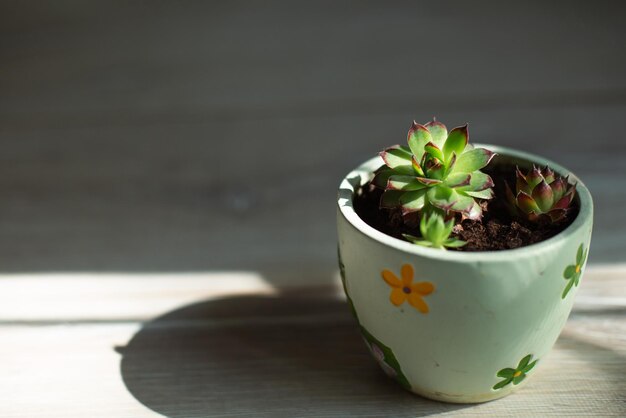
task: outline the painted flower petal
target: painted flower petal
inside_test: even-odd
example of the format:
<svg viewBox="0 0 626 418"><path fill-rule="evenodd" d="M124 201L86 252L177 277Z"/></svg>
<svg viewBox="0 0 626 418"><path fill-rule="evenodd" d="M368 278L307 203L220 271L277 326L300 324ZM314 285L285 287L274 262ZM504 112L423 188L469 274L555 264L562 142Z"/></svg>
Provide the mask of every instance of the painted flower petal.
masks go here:
<svg viewBox="0 0 626 418"><path fill-rule="evenodd" d="M410 264L403 264L401 268L401 272L402 282L404 286L410 286L411 282L413 281L414 271L413 266Z"/></svg>
<svg viewBox="0 0 626 418"><path fill-rule="evenodd" d="M562 299L564 299L567 295L572 287L574 283L574 281L570 279L567 284L562 294Z"/></svg>
<svg viewBox="0 0 626 418"><path fill-rule="evenodd" d="M424 314L429 312L429 308L427 304L425 303L420 294L413 292L408 295L408 297L409 303L414 307Z"/></svg>
<svg viewBox="0 0 626 418"><path fill-rule="evenodd" d="M575 273L575 266L573 265L568 265L565 269L563 275L565 279L569 279L573 277Z"/></svg>
<svg viewBox="0 0 626 418"><path fill-rule="evenodd" d="M446 126L442 123L433 118L433 120L425 125L428 129L431 134L433 142L439 146L443 146L444 143L448 136L448 132Z"/></svg>
<svg viewBox="0 0 626 418"><path fill-rule="evenodd" d="M395 306L399 306L403 303L404 303L407 297L407 294L400 288L396 288L394 287L391 292L390 296L390 300Z"/></svg>
<svg viewBox="0 0 626 418"><path fill-rule="evenodd" d="M397 145L383 151L379 154L387 166L400 174L410 175L415 174L412 165L412 154L410 150L404 147Z"/></svg>
<svg viewBox="0 0 626 418"><path fill-rule="evenodd" d="M580 277L581 277L581 273L580 272L576 272L573 277L574 286L578 286Z"/></svg>
<svg viewBox="0 0 626 418"><path fill-rule="evenodd" d="M531 353L520 360L519 364L518 362L517 370L521 370L528 365L532 357Z"/></svg>
<svg viewBox="0 0 626 418"><path fill-rule="evenodd" d="M512 378L508 378L508 379L503 380L495 385L493 387L494 390L496 390L500 389L509 384L513 380Z"/></svg>
<svg viewBox="0 0 626 418"><path fill-rule="evenodd" d="M415 176L399 175L393 175L389 177L386 187L386 189L391 190L414 191L422 189L426 187L423 183L419 182Z"/></svg>
<svg viewBox="0 0 626 418"><path fill-rule="evenodd" d="M389 270L383 270L381 274L382 277L386 283L395 288L399 288L402 286L402 282L400 280L394 273Z"/></svg>
<svg viewBox="0 0 626 418"><path fill-rule="evenodd" d="M535 365L537 364L538 360L535 360L523 368L522 372L525 373L527 373L534 368Z"/></svg>
<svg viewBox="0 0 626 418"><path fill-rule="evenodd" d="M513 378L513 384L516 385L522 382L526 376L525 373L522 372L521 374Z"/></svg>
<svg viewBox="0 0 626 418"><path fill-rule="evenodd" d="M470 173L479 170L487 165L496 154L493 152L483 148L477 148L465 152L458 157L455 165L453 168L453 172L459 172Z"/></svg>
<svg viewBox="0 0 626 418"><path fill-rule="evenodd" d="M434 285L430 282L417 282L411 286L411 290L420 294L420 295L425 296L431 294L435 289Z"/></svg>
<svg viewBox="0 0 626 418"><path fill-rule="evenodd" d="M414 121L411 127L408 132L407 141L410 149L412 153L420 160L425 151L424 146L428 143L432 141L431 134L427 127L417 123Z"/></svg>
<svg viewBox="0 0 626 418"><path fill-rule="evenodd" d="M457 155L461 155L467 145L469 136L467 123L466 125L454 128L449 134L443 146L444 161L449 161L453 152Z"/></svg>
<svg viewBox="0 0 626 418"><path fill-rule="evenodd" d="M576 263L577 265L581 265L582 260L583 256L583 244L580 244L580 245L578 248L576 256Z"/></svg>
<svg viewBox="0 0 626 418"><path fill-rule="evenodd" d="M498 378L499 377L508 378L512 378L516 370L512 368L505 368L501 370L497 373Z"/></svg>

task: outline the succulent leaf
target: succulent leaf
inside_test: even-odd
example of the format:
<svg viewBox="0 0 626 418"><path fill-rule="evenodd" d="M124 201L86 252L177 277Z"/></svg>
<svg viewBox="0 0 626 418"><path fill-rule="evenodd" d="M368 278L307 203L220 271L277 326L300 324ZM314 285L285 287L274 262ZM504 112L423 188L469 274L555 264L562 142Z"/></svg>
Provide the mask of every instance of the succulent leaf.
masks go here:
<svg viewBox="0 0 626 418"><path fill-rule="evenodd" d="M427 197L431 205L444 211L444 212L448 212L456 202L455 198L456 194L451 188L445 187L433 187L428 189L427 193Z"/></svg>
<svg viewBox="0 0 626 418"><path fill-rule="evenodd" d="M534 199L525 192L522 191L518 193L516 200L517 205L523 212L528 214L533 213L539 213L540 211Z"/></svg>
<svg viewBox="0 0 626 418"><path fill-rule="evenodd" d="M562 177L555 173L548 165L542 169L534 166L525 176L517 166L516 171L516 177L515 192L505 183L505 190L510 212L515 216L521 217L532 222L544 221L557 222L565 218L571 206L575 193L575 186L568 183L567 177Z"/></svg>
<svg viewBox="0 0 626 418"><path fill-rule="evenodd" d="M424 150L431 156L440 161L444 161L444 154L440 148L435 144L433 142L429 142L424 146Z"/></svg>
<svg viewBox="0 0 626 418"><path fill-rule="evenodd" d="M386 166L377 171L372 184L386 190L381 199L381 206L389 207L395 203L396 207L400 207L404 215L416 212L421 219L424 213L438 212L444 219L453 219L458 213L464 218L477 219L482 216L482 210L476 199L489 199L493 197L493 180L479 170L488 164L495 154L488 150L480 148L475 149L468 142L469 135L467 125L455 128L448 134L447 128L440 122L434 120L424 125L413 122L407 136L408 146L397 146L386 149L381 154ZM438 233L438 226L433 223L429 228ZM437 222L435 218L429 222Z"/></svg>
<svg viewBox="0 0 626 418"><path fill-rule="evenodd" d="M448 132L446 126L442 123L433 118L433 120L427 123L425 126L431 133L432 141L439 146L443 146L443 145L446 140L448 136Z"/></svg>
<svg viewBox="0 0 626 418"><path fill-rule="evenodd" d="M413 176L399 175L393 175L389 177L388 182L386 186L387 190L392 190L413 191L422 189L426 187L426 185L420 182L417 177Z"/></svg>
<svg viewBox="0 0 626 418"><path fill-rule="evenodd" d="M466 242L450 237L454 224L454 220L444 221L443 213L435 212L427 213L423 214L420 221L420 228L421 238L406 234L402 234L406 239L416 244L429 247L445 249L446 247L453 248L462 247Z"/></svg>
<svg viewBox="0 0 626 418"><path fill-rule="evenodd" d="M461 155L467 145L469 136L466 123L465 126L454 128L450 133L443 147L444 160L448 162L453 152L457 155Z"/></svg>
<svg viewBox="0 0 626 418"><path fill-rule="evenodd" d="M471 173L485 167L495 155L493 152L483 148L475 148L460 155L456 162L453 172L458 172Z"/></svg>
<svg viewBox="0 0 626 418"><path fill-rule="evenodd" d="M468 219L477 220L481 218L482 216L482 209L480 205L475 201L472 208L469 213L465 215Z"/></svg>
<svg viewBox="0 0 626 418"><path fill-rule="evenodd" d="M454 211L459 212L466 215L470 213L474 203L474 198L470 196L458 193L453 191L455 195L455 202L451 209Z"/></svg>
<svg viewBox="0 0 626 418"><path fill-rule="evenodd" d="M415 172L418 176L424 176L424 172L421 166L415 156L412 156L412 166Z"/></svg>
<svg viewBox="0 0 626 418"><path fill-rule="evenodd" d="M423 209L426 203L425 197L426 193L425 189L403 193L399 200L402 210L403 214L419 211Z"/></svg>
<svg viewBox="0 0 626 418"><path fill-rule="evenodd" d="M430 132L428 128L414 121L410 129L409 129L407 141L410 149L413 154L417 157L417 161L421 159L424 152L424 148L426 144L432 141L432 137Z"/></svg>
<svg viewBox="0 0 626 418"><path fill-rule="evenodd" d="M484 173L479 171L474 171L471 175L470 181L468 185L460 187L460 190L465 191L481 191L493 187L494 185L492 178L488 175Z"/></svg>
<svg viewBox="0 0 626 418"><path fill-rule="evenodd" d="M470 174L462 173L456 173L449 175L446 179L445 183L448 187L453 188L459 188L470 185L472 176Z"/></svg>
<svg viewBox="0 0 626 418"><path fill-rule="evenodd" d="M492 189L488 188L483 190L477 191L464 191L463 193L467 195L472 197L477 198L488 200L494 197L494 193Z"/></svg>
<svg viewBox="0 0 626 418"><path fill-rule="evenodd" d="M553 194L552 190L548 184L543 180L536 185L532 192L532 197L541 211L541 212L545 212L549 211L553 204Z"/></svg>
<svg viewBox="0 0 626 418"><path fill-rule="evenodd" d="M380 155L387 166L393 170L398 174L403 174L410 175L414 173L412 165L412 152L405 147L396 145L387 149L380 153Z"/></svg>

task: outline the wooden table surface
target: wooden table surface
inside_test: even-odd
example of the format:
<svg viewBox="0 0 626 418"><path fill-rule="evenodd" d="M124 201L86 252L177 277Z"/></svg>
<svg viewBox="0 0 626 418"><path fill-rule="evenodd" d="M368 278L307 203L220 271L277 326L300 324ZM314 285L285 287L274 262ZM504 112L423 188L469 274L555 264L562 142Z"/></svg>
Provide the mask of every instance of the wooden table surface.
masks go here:
<svg viewBox="0 0 626 418"><path fill-rule="evenodd" d="M313 3L279 0L108 2L71 1L0 1L0 346L0 417L109 417L292 416L556 415L625 416L626 336L626 223L620 221L626 206L626 143L623 132L626 103L625 5L623 1L516 2L448 0L392 3L325 0ZM440 404L412 396L385 379L368 357L336 287L335 189L345 173L389 144L403 142L411 120L425 121L435 115L452 126L470 122L471 141L514 147L553 159L577 173L593 193L596 216L588 270L572 315L555 349L529 385L510 398L478 406Z"/></svg>
<svg viewBox="0 0 626 418"><path fill-rule="evenodd" d="M311 417L382 416L405 417L435 415L452 416L626 416L626 308L625 267L590 267L586 272L571 316L555 347L527 385L507 398L479 405L455 405L433 402L408 393L382 373L364 345L337 286L308 287L270 284L260 273L247 272L170 274L111 274L11 275L0 278L0 328L3 371L0 380L0 417L136 417L165 415L172 417Z"/></svg>

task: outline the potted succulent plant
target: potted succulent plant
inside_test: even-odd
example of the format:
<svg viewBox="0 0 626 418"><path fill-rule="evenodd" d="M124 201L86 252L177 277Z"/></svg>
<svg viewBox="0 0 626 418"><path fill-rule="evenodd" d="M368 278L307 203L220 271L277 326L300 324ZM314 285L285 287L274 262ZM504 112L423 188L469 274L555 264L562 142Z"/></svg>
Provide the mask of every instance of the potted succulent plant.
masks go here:
<svg viewBox="0 0 626 418"><path fill-rule="evenodd" d="M407 389L429 398L451 402L483 402L504 396L528 380L554 344L569 315L586 261L592 230L592 200L588 189L568 170L541 157L497 146L471 146L467 125L448 131L445 125L434 120L423 125L414 122L409 129L407 145L388 148L347 175L340 185L338 203L339 264L347 300L368 347L385 372Z"/></svg>

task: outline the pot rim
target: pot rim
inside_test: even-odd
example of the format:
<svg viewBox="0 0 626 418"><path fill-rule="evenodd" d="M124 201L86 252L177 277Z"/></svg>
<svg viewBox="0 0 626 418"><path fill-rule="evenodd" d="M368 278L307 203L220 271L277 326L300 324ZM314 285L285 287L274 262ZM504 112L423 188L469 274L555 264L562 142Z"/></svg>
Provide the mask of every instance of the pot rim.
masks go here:
<svg viewBox="0 0 626 418"><path fill-rule="evenodd" d="M588 218L593 218L593 204L591 195L588 189L580 179L568 169L545 158L529 153L505 147L488 144L473 144L477 147L484 147L501 155L521 159L542 166L548 165L557 173L562 176L568 176L576 182L576 190L580 205L578 214L572 223L564 230L549 239L523 247L512 249L468 252L458 251L448 251L420 246L390 236L373 228L360 218L354 209L353 200L355 187L360 187L362 178L371 178L373 171L384 164L382 158L378 156L369 159L345 176L339 187L337 202L339 211L350 225L366 236L380 243L406 253L433 259L456 261L496 261L515 257L534 256L560 241L566 240L583 228Z"/></svg>

